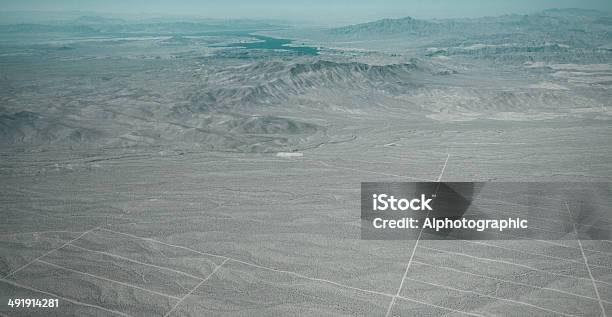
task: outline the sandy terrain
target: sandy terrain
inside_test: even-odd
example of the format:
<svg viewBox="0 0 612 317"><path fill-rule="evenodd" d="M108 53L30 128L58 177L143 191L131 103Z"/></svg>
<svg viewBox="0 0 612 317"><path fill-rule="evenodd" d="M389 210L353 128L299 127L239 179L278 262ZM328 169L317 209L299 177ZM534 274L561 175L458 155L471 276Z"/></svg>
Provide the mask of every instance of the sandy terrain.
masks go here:
<svg viewBox="0 0 612 317"><path fill-rule="evenodd" d="M611 94L612 62L610 52L588 47L590 54L567 57L577 52L528 50L490 51L490 46L468 46L431 56L424 43L398 53L364 50L356 45L337 51L313 34L310 43L321 42L320 55L306 56L290 51L247 49L222 45L250 40L245 34L172 36L150 34L136 38L112 32L106 42L89 35L71 36L63 34L32 38L5 35L2 41L0 96L0 315L13 316L461 316L603 316L612 314L612 242L583 240L439 241L423 239L406 241L369 241L360 239L360 183L375 181L509 181L606 182L612 180L612 113ZM8 298L59 298L60 308L9 308ZM511 206L511 196L484 190L476 198ZM565 201L549 196L550 220L567 211ZM610 197L604 194L598 204L610 211ZM610 226L611 213L602 216L601 224Z"/></svg>

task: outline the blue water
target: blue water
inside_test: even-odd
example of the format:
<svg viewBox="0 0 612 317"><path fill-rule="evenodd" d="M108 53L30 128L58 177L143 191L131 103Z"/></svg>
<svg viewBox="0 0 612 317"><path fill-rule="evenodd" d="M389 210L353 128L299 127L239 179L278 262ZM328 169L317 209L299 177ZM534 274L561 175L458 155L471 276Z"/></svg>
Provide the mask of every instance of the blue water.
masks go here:
<svg viewBox="0 0 612 317"><path fill-rule="evenodd" d="M300 46L288 46L288 44L292 44L293 40L274 38L265 36L249 34L249 37L255 38L260 41L248 43L233 43L225 46L234 47L242 47L246 49L262 49L279 50L283 50L295 52L301 55L319 55L319 51L316 47Z"/></svg>

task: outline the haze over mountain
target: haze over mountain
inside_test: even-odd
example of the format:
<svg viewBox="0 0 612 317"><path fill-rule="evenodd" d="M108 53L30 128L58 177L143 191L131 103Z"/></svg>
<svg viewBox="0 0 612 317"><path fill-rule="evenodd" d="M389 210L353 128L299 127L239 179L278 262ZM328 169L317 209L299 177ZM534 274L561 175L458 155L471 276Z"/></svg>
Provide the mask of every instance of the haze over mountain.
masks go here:
<svg viewBox="0 0 612 317"><path fill-rule="evenodd" d="M404 36L408 37L425 38L434 36L449 39L463 40L468 39L472 41L482 38L491 40L495 35L501 41L515 40L526 41L561 41L584 46L598 46L612 41L610 23L612 15L593 10L575 9L552 9L538 13L526 15L510 15L469 19L422 20L409 17L398 19L386 19L365 23L330 29L322 33L340 41L351 39L368 39Z"/></svg>
<svg viewBox="0 0 612 317"><path fill-rule="evenodd" d="M383 0L374 2L363 0L315 0L307 2L292 0L281 1L273 0L250 1L242 0L215 1L211 0L191 0L169 1L159 0L147 1L143 0L121 1L117 0L99 1L79 1L61 0L53 1L31 0L3 0L1 10L15 12L1 17L0 23L4 23L22 18L22 22L31 23L35 18L39 21L50 19L57 20L61 15L60 11L68 11L64 14L73 18L82 15L99 15L123 18L180 17L184 19L203 18L241 19L271 19L289 21L293 24L335 26L360 23L385 18L398 18L409 16L421 19L444 18L472 18L486 16L497 16L509 14L530 14L550 8L578 8L612 12L612 6L608 0L540 0L536 1L522 0L505 1L501 0L464 0L460 1L448 0L425 1L407 0ZM21 14L14 11L35 11Z"/></svg>

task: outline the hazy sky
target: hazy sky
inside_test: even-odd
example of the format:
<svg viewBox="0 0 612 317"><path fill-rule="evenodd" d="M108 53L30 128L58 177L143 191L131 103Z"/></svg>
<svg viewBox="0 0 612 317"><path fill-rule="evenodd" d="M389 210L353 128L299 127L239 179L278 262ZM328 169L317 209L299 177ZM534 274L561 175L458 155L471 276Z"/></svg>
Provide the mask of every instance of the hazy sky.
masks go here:
<svg viewBox="0 0 612 317"><path fill-rule="evenodd" d="M223 0L219 1L203 0L81 0L0 0L0 11L26 10L47 11L92 11L121 14L178 15L220 18L268 18L316 22L322 24L341 24L368 21L385 17L398 17L411 16L421 18L471 17L512 13L529 13L549 8L565 8L574 7L612 11L612 0L431 0L427 1L415 0L309 0Z"/></svg>

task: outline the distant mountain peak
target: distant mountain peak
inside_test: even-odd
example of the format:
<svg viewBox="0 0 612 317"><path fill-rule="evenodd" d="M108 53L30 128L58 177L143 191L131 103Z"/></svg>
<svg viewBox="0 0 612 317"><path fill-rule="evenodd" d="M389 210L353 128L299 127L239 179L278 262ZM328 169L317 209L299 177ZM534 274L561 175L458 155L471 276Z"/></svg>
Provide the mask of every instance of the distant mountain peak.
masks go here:
<svg viewBox="0 0 612 317"><path fill-rule="evenodd" d="M358 24L331 29L328 33L335 34L357 34L362 35L367 34L371 35L384 34L384 35L393 34L411 33L416 34L429 34L438 32L441 25L435 22L417 19L408 16L401 18L387 18L365 23Z"/></svg>

